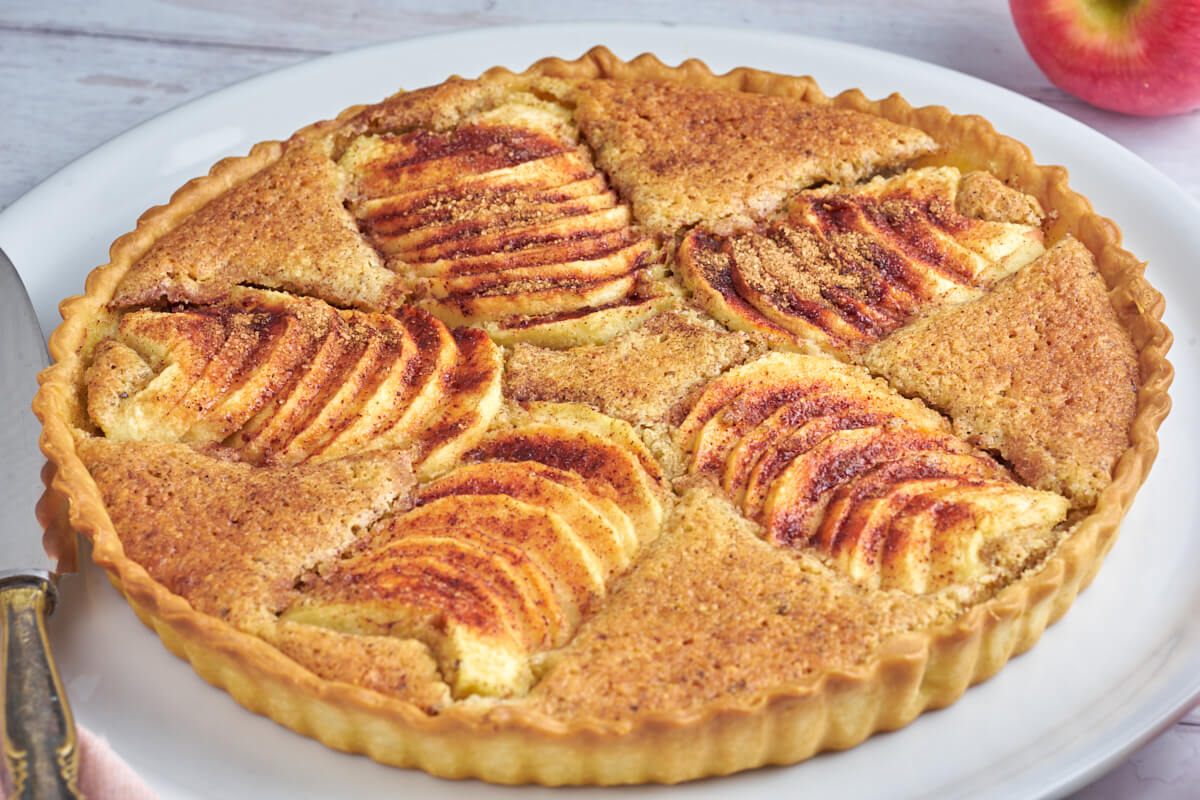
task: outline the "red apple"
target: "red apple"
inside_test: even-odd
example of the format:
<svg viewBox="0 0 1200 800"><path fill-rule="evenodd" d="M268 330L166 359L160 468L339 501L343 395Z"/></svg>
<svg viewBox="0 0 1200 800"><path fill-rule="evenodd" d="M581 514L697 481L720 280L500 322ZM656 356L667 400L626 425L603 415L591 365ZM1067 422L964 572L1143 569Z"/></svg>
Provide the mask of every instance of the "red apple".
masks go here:
<svg viewBox="0 0 1200 800"><path fill-rule="evenodd" d="M1200 0L1009 0L1017 30L1032 58L1054 84L1098 107L1145 116L1178 113L1200 108Z"/></svg>

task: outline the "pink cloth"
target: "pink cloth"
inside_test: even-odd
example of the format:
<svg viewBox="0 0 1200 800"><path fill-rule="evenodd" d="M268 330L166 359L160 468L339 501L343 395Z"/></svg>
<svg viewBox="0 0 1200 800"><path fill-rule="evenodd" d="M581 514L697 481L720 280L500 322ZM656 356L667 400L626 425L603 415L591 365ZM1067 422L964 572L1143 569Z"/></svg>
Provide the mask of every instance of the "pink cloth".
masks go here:
<svg viewBox="0 0 1200 800"><path fill-rule="evenodd" d="M158 800L158 796L113 750L104 739L80 726L77 731L80 754L80 791L89 800ZM0 797L7 798L12 789L6 769L0 761L0 772L4 780L0 783Z"/></svg>

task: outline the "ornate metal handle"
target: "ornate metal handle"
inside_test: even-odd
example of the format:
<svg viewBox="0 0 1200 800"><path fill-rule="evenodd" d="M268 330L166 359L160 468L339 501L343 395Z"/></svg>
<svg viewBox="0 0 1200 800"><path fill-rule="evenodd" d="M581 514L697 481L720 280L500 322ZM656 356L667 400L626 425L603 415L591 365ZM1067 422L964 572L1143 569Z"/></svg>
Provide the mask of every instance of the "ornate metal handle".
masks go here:
<svg viewBox="0 0 1200 800"><path fill-rule="evenodd" d="M50 654L45 623L47 614L52 610L56 594L53 583L47 578L25 575L0 581L0 611L3 621L3 636L0 645L0 670L5 680L3 716L4 720L4 751L14 789L12 797L32 800L82 797L78 789L78 751L74 723L58 673Z"/></svg>

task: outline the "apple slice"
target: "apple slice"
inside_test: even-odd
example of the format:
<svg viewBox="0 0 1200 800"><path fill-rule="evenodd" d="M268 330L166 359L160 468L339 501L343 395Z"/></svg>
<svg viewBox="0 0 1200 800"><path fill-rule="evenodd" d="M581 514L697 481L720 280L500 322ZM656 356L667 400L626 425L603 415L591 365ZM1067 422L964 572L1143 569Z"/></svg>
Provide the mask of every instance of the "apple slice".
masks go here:
<svg viewBox="0 0 1200 800"><path fill-rule="evenodd" d="M352 141L339 160L339 165L356 177L360 196L374 198L397 192L441 187L463 175L486 174L567 152L572 148L569 144L545 132L507 126L466 125L448 133L420 130L398 135L362 136Z"/></svg>
<svg viewBox="0 0 1200 800"><path fill-rule="evenodd" d="M726 408L736 397L760 387L772 386L801 395L806 384L819 383L825 366L833 363L823 359L815 361L805 356L772 353L730 370L707 385L687 416L677 427L676 442L687 454L694 452L696 439L703 426Z"/></svg>
<svg viewBox="0 0 1200 800"><path fill-rule="evenodd" d="M661 467L633 426L623 420L601 413L582 403L528 401L520 405L533 422L551 424L561 424L588 431L616 442L634 455L643 471L661 488L664 478Z"/></svg>
<svg viewBox="0 0 1200 800"><path fill-rule="evenodd" d="M381 317L374 321L383 334L385 354L379 365L379 374L372 387L365 387L363 399L357 410L346 418L345 425L317 450L323 458L331 458L373 445L378 436L390 427L398 398L402 400L409 394L409 374L417 357L417 345L410 332L395 318Z"/></svg>
<svg viewBox="0 0 1200 800"><path fill-rule="evenodd" d="M453 380L447 391L447 400L437 418L418 436L418 475L424 481L449 469L465 451L479 440L502 405L501 383L502 359L500 350L482 331L475 329L458 329L452 332L458 354Z"/></svg>
<svg viewBox="0 0 1200 800"><path fill-rule="evenodd" d="M1005 482L986 482L978 485L962 484L933 491L915 498L897 514L889 528L879 569L878 585L917 594L927 593L959 582L979 579L995 568L1017 568L1049 542L1047 533L1066 517L1068 503L1061 496Z"/></svg>
<svg viewBox="0 0 1200 800"><path fill-rule="evenodd" d="M810 230L776 224L764 234L755 232L731 237L728 242L731 259L730 277L737 293L764 317L802 338L826 337L835 348L843 349L851 343L879 339L887 330L900 326L902 318L874 306L870 301L884 294L881 277L860 263L836 259L828 245Z"/></svg>
<svg viewBox="0 0 1200 800"><path fill-rule="evenodd" d="M822 396L826 403L825 408L813 401L801 401L781 407L742 438L730 452L722 476L722 486L733 501L751 515L756 515L765 496L764 488L786 465L790 458L818 442L822 431L877 426L885 423L890 417L888 413L868 411L850 398L833 398Z"/></svg>
<svg viewBox="0 0 1200 800"><path fill-rule="evenodd" d="M858 187L823 187L800 194L788 215L788 221L819 231L826 240L834 240L845 234L862 233L885 243L892 256L880 262L888 267L889 278L902 284L924 286L923 300L934 300L973 284L988 265L982 257L958 243L956 238L970 229L972 222L956 212L954 201L961 176L955 167L934 167L908 171L892 177L877 177ZM903 261L903 267L890 267L895 258Z"/></svg>
<svg viewBox="0 0 1200 800"><path fill-rule="evenodd" d="M396 397L391 416L385 428L376 436L375 445L379 447L405 447L423 431L427 421L444 401L453 382L460 355L456 340L449 329L433 316L414 306L405 306L399 311L398 318L416 344L416 358L410 370L406 370L407 386L404 392Z"/></svg>
<svg viewBox="0 0 1200 800"><path fill-rule="evenodd" d="M431 213L426 220L410 218L415 224L404 232L382 235L376 232L377 242L390 253L405 256L410 252L444 243L470 241L480 237L501 236L513 228L525 228L537 222L575 217L616 207L618 202L615 194L608 189L590 195L567 200L539 202L535 199L516 195L504 203L481 204L464 210L461 214L448 220L439 219L437 213Z"/></svg>
<svg viewBox="0 0 1200 800"><path fill-rule="evenodd" d="M805 455L839 432L876 431L889 420L885 417L874 425L865 424L876 420L854 413L835 413L811 418L795 428L760 457L748 474L741 497L741 509L746 516L765 525L769 522L769 504L775 499L785 495L793 488L779 483L798 457Z"/></svg>
<svg viewBox="0 0 1200 800"><path fill-rule="evenodd" d="M269 349L259 355L256 364L242 376L240 382L201 420L196 421L184 436L183 441L221 441L241 428L271 402L281 395L297 373L312 357L327 332L331 319L336 313L331 307L320 301L280 295L265 300L273 303L272 334ZM263 309L272 307L264 304Z"/></svg>
<svg viewBox="0 0 1200 800"><path fill-rule="evenodd" d="M618 543L627 561L635 555L639 546L636 532L628 514L612 499L610 492L600 485L586 481L577 473L552 467L533 461L485 462L481 464L465 464L430 486L439 485L441 480L452 480L460 471L493 465L518 468L528 479L555 483L583 499L601 515L605 521L616 533Z"/></svg>
<svg viewBox="0 0 1200 800"><path fill-rule="evenodd" d="M864 523L860 518L864 506L878 499L890 496L896 486L916 481L949 479L955 481L977 480L1012 481L1007 471L983 452L968 452L964 446L952 449L918 451L905 454L896 460L885 462L861 474L838 489L826 509L815 540L817 546L834 553L844 539L852 541L860 536L859 531Z"/></svg>
<svg viewBox="0 0 1200 800"><path fill-rule="evenodd" d="M92 355L92 362L85 373L84 380L87 390L87 410L89 419L105 432L105 436L115 441L129 441L144 438L147 427L138 423L147 417L143 414L129 414L127 409L130 399L137 397L156 376L156 372L143 356L134 349L112 338L106 338L97 343Z"/></svg>
<svg viewBox="0 0 1200 800"><path fill-rule="evenodd" d="M636 292L616 302L600 307L587 308L580 311L482 322L480 326L499 344L507 346L526 344L549 348L561 349L604 344L622 334L637 328L653 316L667 309L674 301L670 293L639 298Z"/></svg>
<svg viewBox="0 0 1200 800"><path fill-rule="evenodd" d="M503 595L506 608L504 619L510 620L510 627L520 634L518 641L525 650L551 646L564 640L570 634L570 623L557 601L552 577L519 547L493 536L469 524L461 524L453 528L440 528L423 525L421 520L405 516L396 518L383 532L372 531L373 546L354 557L368 560L385 570L404 559L432 557L461 571L467 580L477 576ZM490 620L475 626L485 629L490 626Z"/></svg>
<svg viewBox="0 0 1200 800"><path fill-rule="evenodd" d="M447 617L455 622L487 632L504 633L526 648L552 640L552 623L545 610L554 597L548 577L516 548L505 548L503 544L462 535L438 535L409 526L402 521L389 527L388 538L336 562L331 571L302 589L308 600L332 600L328 614L338 605L352 618L340 624L327 625L344 631L353 626L359 633L409 636L429 640L433 632L420 629L436 626L436 615L444 603ZM427 590L415 589L416 576L427 569L437 576ZM482 604L484 613L492 612L495 618L483 618L475 608ZM465 587L456 589L455 578Z"/></svg>
<svg viewBox="0 0 1200 800"><path fill-rule="evenodd" d="M325 444L332 439L359 414L363 404L370 397L390 362L394 361L394 349L377 326L353 315L350 323L352 363L348 368L341 371L336 380L330 380L310 414L298 425L293 427L288 438L272 455L272 460L279 465L291 465L320 454Z"/></svg>
<svg viewBox="0 0 1200 800"><path fill-rule="evenodd" d="M784 546L805 546L812 540L827 505L838 488L879 463L891 461L918 450L969 449L960 440L910 428L876 426L838 430L793 459L772 483L763 505L762 516L768 540Z"/></svg>
<svg viewBox="0 0 1200 800"><path fill-rule="evenodd" d="M423 262L408 262L402 267L416 278L446 279L463 276L490 273L501 270L525 268L566 262L590 260L607 256L637 242L636 238L627 228L571 240L550 242L513 251L492 252L473 256L458 256Z"/></svg>
<svg viewBox="0 0 1200 800"><path fill-rule="evenodd" d="M828 413L840 404L866 411L899 416L918 427L931 430L950 430L945 420L919 402L902 397L872 378L863 369L818 357L780 353L772 353L731 370L709 383L677 429L675 442L689 457L698 453L700 432L715 417L723 413L731 413L730 420L753 420L755 425L776 408L790 402L810 398L812 416ZM704 455L700 457L706 469L723 463L726 451L718 447L719 456L713 460ZM714 441L723 440L723 426L731 423L719 422L710 431Z"/></svg>
<svg viewBox="0 0 1200 800"><path fill-rule="evenodd" d="M732 276L733 258L726 249L723 238L696 228L685 236L677 251L676 266L683 283L692 294L692 300L716 319L732 329L757 335L778 348L795 351L822 351L821 345L808 342L821 342L818 336L800 337L763 315L741 296L734 285Z"/></svg>
<svg viewBox="0 0 1200 800"><path fill-rule="evenodd" d="M1042 251L1040 227L1035 223L970 218L959 212L955 203L962 175L954 167L917 169L853 186L832 185L800 192L790 200L784 214L773 221L721 235L695 228L685 237L678 254L679 270L695 301L728 326L760 334L781 349L826 352L844 357L858 352L908 323L928 307L965 301L981 295L983 289L1036 257ZM1009 188L1010 198L1023 195ZM1037 204L1029 198L1026 210Z"/></svg>
<svg viewBox="0 0 1200 800"><path fill-rule="evenodd" d="M360 217L371 220L372 232L381 240L390 235L403 233L423 226L472 219L496 206L557 203L564 203L603 193L607 188L602 174L595 174L589 177L556 185L540 185L536 180L526 185L515 184L490 186L461 194L438 189L418 191L369 200L359 205Z"/></svg>
<svg viewBox="0 0 1200 800"><path fill-rule="evenodd" d="M357 214L372 231L376 219L384 223L393 217L418 212L421 208L459 200L474 203L487 200L503 193L520 192L525 195L583 181L592 181L596 176L596 170L589 160L577 151L569 151L555 155L488 172L462 174L451 177L437 187L413 188L396 186L384 175L358 175L357 187L366 201L357 207Z"/></svg>
<svg viewBox="0 0 1200 800"><path fill-rule="evenodd" d="M789 426L821 413L822 401L829 402L829 397L821 384L804 380L796 380L785 376L774 382L767 380L749 380L745 390L729 399L699 430L691 441L692 452L689 468L690 473L708 473L721 476L727 470L730 457L748 435L783 407L792 408Z"/></svg>
<svg viewBox="0 0 1200 800"><path fill-rule="evenodd" d="M174 413L180 403L197 382L201 382L204 375L227 342L230 316L202 311L162 312L143 310L123 316L111 344L101 350L99 364L88 372L89 383L109 381L102 371L116 366L123 375L136 375L141 388L131 396L120 399L120 392L128 392L128 388L117 387L117 401L108 403L108 437L126 440L151 440L177 441L199 415L190 416ZM136 364L137 359L143 361L153 375L147 382ZM102 416L106 414L98 400L95 407Z"/></svg>
<svg viewBox="0 0 1200 800"><path fill-rule="evenodd" d="M563 519L555 513L505 495L454 495L418 507L404 516L396 525L407 535L415 531L444 531L445 535L486 536L513 547L545 572L553 587L557 605L561 608L570 629L578 624L592 599L604 596L606 570Z"/></svg>
<svg viewBox="0 0 1200 800"><path fill-rule="evenodd" d="M533 679L528 665L529 621L516 609L523 605L522 584L505 563L470 543L446 538L400 537L377 549L339 562L333 573L304 588L305 599L280 615L281 621L320 626L344 633L394 636L424 641L436 655L444 677L458 697L473 694L504 696L526 691Z"/></svg>
<svg viewBox="0 0 1200 800"><path fill-rule="evenodd" d="M592 259L548 263L529 266L505 267L484 273L475 273L445 278L432 278L417 280L418 291L421 295L441 299L499 290L509 284L520 285L525 282L553 282L568 281L589 282L620 277L649 262L654 247L649 240L640 240L629 246Z"/></svg>
<svg viewBox="0 0 1200 800"><path fill-rule="evenodd" d="M604 436L567 425L543 423L533 423L511 430L489 434L479 445L464 456L469 461L533 461L555 468L575 473L617 504L633 523L639 542L648 542L657 536L665 514L659 493L660 489L642 467L638 458L625 447Z"/></svg>
<svg viewBox="0 0 1200 800"><path fill-rule="evenodd" d="M608 570L606 580L623 570L628 564L632 553L627 538L631 538L632 528L624 534L590 502L588 496L531 469L529 462L486 462L464 465L423 487L417 495L417 504L425 504L441 497L471 494L502 494L532 505L553 510L578 534L581 540ZM544 471L549 469L536 464Z"/></svg>
<svg viewBox="0 0 1200 800"><path fill-rule="evenodd" d="M506 318L564 313L599 307L625 299L635 286L635 276L627 274L615 278L586 283L571 279L544 282L537 280L515 282L502 287L494 294L461 295L439 300L421 300L418 304L450 326L465 326Z"/></svg>
<svg viewBox="0 0 1200 800"><path fill-rule="evenodd" d="M161 424L173 431L178 431L181 440L198 421L212 418L214 408L241 383L245 376L256 369L263 355L270 350L272 340L282 331L281 319L267 314L234 313L225 322L225 342L209 361L202 374L195 379L175 405L164 414Z"/></svg>
<svg viewBox="0 0 1200 800"><path fill-rule="evenodd" d="M342 374L355 363L365 346L365 341L354 342L346 313L334 313L330 318L327 332L310 360L300 366L289 385L275 403L269 404L240 430L226 440L224 444L238 451L243 459L258 464L266 462L290 441L294 431L300 429L309 417L319 412L325 401L340 384Z"/></svg>
<svg viewBox="0 0 1200 800"><path fill-rule="evenodd" d="M836 567L856 582L874 588L882 586L881 571L885 560L893 567L888 576L888 588L902 588L894 583L898 566L906 566L909 573L916 574L909 563L922 564L928 560L928 550L908 541L905 546L913 547L912 552L898 553L893 551L901 542L889 539L889 530L896 516L915 499L928 496L938 491L962 486L964 478L942 477L897 482L881 495L860 499L843 518L830 504L812 545L819 551L829 556ZM918 582L900 581L910 588Z"/></svg>
<svg viewBox="0 0 1200 800"><path fill-rule="evenodd" d="M620 205L571 216L557 216L546 221L538 220L522 225L487 231L475 236L436 242L415 249L396 251L407 261L425 262L448 258L470 257L491 253L516 251L529 247L565 240L582 238L627 229L631 220L630 212L627 206Z"/></svg>

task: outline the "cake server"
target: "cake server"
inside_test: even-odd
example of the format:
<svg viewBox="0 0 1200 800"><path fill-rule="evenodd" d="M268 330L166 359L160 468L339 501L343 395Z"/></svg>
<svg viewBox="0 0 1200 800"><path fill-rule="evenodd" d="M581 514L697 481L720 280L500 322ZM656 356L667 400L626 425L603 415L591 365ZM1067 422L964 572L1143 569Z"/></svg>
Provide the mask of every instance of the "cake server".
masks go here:
<svg viewBox="0 0 1200 800"><path fill-rule="evenodd" d="M34 509L45 488L40 475L46 460L37 445L41 426L30 408L40 370L50 364L45 343L29 297L10 259L0 250L0 375L5 384L0 392L0 617L3 625L0 640L0 673L5 681L1 711L4 727L4 751L15 798L77 798L78 749L73 719L50 651L45 622L57 599L56 581L61 563L46 552Z"/></svg>

